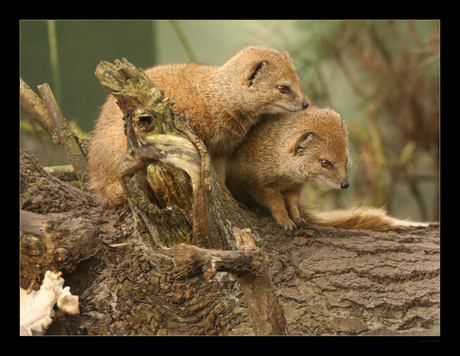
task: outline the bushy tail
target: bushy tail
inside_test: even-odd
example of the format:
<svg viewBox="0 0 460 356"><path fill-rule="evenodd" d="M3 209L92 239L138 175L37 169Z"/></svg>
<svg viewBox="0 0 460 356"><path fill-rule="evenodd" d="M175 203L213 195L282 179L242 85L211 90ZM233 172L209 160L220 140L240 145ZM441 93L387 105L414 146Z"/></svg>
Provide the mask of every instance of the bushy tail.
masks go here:
<svg viewBox="0 0 460 356"><path fill-rule="evenodd" d="M318 212L311 209L311 207L301 206L299 208L301 217L308 223L320 226L326 226L344 229L365 229L377 231L386 231L395 226L428 226L428 223L414 222L396 219L388 216L384 209L380 209L360 207L346 210L338 210L327 212Z"/></svg>

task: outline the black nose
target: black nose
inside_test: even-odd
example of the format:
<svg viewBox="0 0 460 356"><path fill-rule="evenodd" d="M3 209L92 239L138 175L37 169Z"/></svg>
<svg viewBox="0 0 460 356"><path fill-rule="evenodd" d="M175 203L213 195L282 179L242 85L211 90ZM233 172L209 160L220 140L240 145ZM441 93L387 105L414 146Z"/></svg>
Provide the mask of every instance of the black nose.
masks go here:
<svg viewBox="0 0 460 356"><path fill-rule="evenodd" d="M304 99L302 103L302 108L305 109L309 106L309 103Z"/></svg>
<svg viewBox="0 0 460 356"><path fill-rule="evenodd" d="M349 184L347 180L345 182L344 180L341 184L341 188L344 189L348 188L349 186Z"/></svg>

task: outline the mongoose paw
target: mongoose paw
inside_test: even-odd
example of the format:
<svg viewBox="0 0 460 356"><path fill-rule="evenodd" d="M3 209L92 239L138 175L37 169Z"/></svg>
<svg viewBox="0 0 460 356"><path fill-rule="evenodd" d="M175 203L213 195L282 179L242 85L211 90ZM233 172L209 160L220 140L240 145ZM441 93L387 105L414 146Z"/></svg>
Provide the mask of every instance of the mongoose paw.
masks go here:
<svg viewBox="0 0 460 356"><path fill-rule="evenodd" d="M285 230L295 230L297 226L296 225L292 220L288 218L286 219L277 218L275 219L277 223L277 224Z"/></svg>
<svg viewBox="0 0 460 356"><path fill-rule="evenodd" d="M307 224L305 220L303 218L299 217L292 219L296 226L296 227L305 226Z"/></svg>

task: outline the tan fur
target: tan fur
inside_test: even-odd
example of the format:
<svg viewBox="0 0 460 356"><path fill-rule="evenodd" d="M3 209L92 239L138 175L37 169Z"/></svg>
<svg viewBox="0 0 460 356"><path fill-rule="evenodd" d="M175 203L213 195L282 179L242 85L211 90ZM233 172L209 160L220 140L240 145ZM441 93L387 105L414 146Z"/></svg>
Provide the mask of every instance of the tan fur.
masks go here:
<svg viewBox="0 0 460 356"><path fill-rule="evenodd" d="M250 46L239 52L220 67L194 64L175 64L158 66L148 69L146 73L158 87L164 91L167 98L173 96L176 103L173 107L174 111L184 115L188 120L192 129L207 147L218 175L225 181L225 166L228 158L245 137L251 126L255 124L263 114L275 114L283 112L293 112L305 109L308 105L300 89L298 77L289 55L267 47L257 46ZM89 155L90 179L90 188L98 194L104 203L112 205L121 205L126 199L118 181L117 172L127 146L122 116L114 97L110 95L102 109L96 128ZM287 87L287 91L278 86Z"/></svg>
<svg viewBox="0 0 460 356"><path fill-rule="evenodd" d="M389 217L383 210L362 208L329 212L315 212L311 208L299 205L300 194L305 184L313 182L325 185L333 189L343 189L349 187L347 169L350 164L348 148L348 134L339 114L333 110L310 107L306 111L290 114L275 120L263 122L252 129L243 143L234 154L228 165L227 185L237 199L249 206L256 204L269 209L276 222L285 229L292 229L306 222L313 224L348 229L358 229L387 230L390 226L414 224Z"/></svg>
<svg viewBox="0 0 460 356"><path fill-rule="evenodd" d="M320 212L314 211L310 208L302 206L299 207L302 218L308 223L320 226L327 226L344 229L365 229L377 231L386 231L390 228L396 226L428 226L428 223L415 222L396 219L388 216L384 209L360 207L346 210L338 210L327 212Z"/></svg>

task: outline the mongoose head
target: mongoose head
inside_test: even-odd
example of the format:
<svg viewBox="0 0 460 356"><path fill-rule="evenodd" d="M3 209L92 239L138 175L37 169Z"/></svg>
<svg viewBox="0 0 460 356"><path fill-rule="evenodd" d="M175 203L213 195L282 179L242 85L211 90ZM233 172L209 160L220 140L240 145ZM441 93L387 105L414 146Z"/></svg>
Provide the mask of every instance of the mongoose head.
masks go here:
<svg viewBox="0 0 460 356"><path fill-rule="evenodd" d="M234 79L239 84L235 87L241 88L240 94L242 98L241 102L245 109L249 112L257 114L270 114L286 112L294 112L306 109L309 104L302 93L300 87L300 81L296 73L296 70L287 52L282 53L274 49L261 46L249 46L238 53L222 66L224 68L232 68L234 72Z"/></svg>
<svg viewBox="0 0 460 356"><path fill-rule="evenodd" d="M294 136L290 141L288 140L286 149L290 162L289 166L294 167L292 171L293 178L300 182L312 180L325 185L333 189L344 189L349 187L348 176L347 171L351 163L348 148L348 135L344 120L342 122L340 116L335 110L327 109L311 108L304 113L298 114L299 118L293 122L292 132L296 132Z"/></svg>

